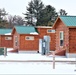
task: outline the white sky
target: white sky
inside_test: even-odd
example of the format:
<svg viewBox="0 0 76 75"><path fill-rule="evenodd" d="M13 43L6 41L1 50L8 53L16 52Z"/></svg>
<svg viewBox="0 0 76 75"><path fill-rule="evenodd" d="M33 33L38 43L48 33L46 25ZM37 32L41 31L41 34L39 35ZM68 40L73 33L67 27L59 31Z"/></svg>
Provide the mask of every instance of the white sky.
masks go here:
<svg viewBox="0 0 76 75"><path fill-rule="evenodd" d="M22 12L23 13L26 12L26 7L28 4L28 2L32 1L30 0L0 0L0 8L5 8L5 9L9 14L14 15L18 15L23 16ZM59 9L63 9L67 11L68 15L76 15L76 0L41 0L45 5L49 5L49 4L56 8L57 13L59 10Z"/></svg>

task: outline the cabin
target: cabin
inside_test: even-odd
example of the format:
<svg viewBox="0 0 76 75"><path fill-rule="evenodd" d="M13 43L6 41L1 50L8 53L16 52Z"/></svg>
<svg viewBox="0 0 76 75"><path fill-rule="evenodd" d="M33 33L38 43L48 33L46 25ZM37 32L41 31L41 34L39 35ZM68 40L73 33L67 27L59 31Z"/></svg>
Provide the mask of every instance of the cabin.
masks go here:
<svg viewBox="0 0 76 75"><path fill-rule="evenodd" d="M50 51L55 51L55 30L51 28L53 27L48 26L38 26L36 27L39 33L39 38L42 39L43 39L44 36L49 36L50 38Z"/></svg>
<svg viewBox="0 0 76 75"><path fill-rule="evenodd" d="M76 53L76 16L59 16L55 22L53 26L54 30L55 28L56 34L55 32L56 37L55 39L56 41L55 40L56 44L56 50L61 50L65 48L66 50L66 55L69 57L75 57Z"/></svg>
<svg viewBox="0 0 76 75"><path fill-rule="evenodd" d="M0 47L4 47L11 48L13 47L13 39L11 33L12 29L0 29Z"/></svg>
<svg viewBox="0 0 76 75"><path fill-rule="evenodd" d="M51 37L50 40L51 40L50 45L50 50L55 50L55 33L54 29L53 31L51 27L37 26L38 27L30 26L15 26L12 31L13 39L13 47L14 49L18 48L19 52L27 52L25 51L29 52L27 51L33 51L38 52L39 50L39 39L43 39L43 36L47 35Z"/></svg>
<svg viewBox="0 0 76 75"><path fill-rule="evenodd" d="M32 26L28 27L30 26L15 26L12 31L13 39L13 43L14 41L13 46L14 50L16 48L18 48L19 52L24 52L29 50L30 51L37 51L38 49L38 38L39 38L37 30L33 27Z"/></svg>

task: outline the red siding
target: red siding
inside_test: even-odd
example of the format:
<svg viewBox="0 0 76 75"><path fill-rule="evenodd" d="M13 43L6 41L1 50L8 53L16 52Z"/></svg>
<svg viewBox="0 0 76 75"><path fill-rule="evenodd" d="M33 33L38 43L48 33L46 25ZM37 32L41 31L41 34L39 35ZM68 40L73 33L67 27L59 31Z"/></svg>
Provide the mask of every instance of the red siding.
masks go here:
<svg viewBox="0 0 76 75"><path fill-rule="evenodd" d="M67 25L63 25L65 24L59 19L58 18L56 25L55 23L56 29L55 27L56 31L56 50L60 50L65 47L66 44L69 44L69 29L65 26ZM64 33L64 43L63 47L60 47L60 31L63 31Z"/></svg>
<svg viewBox="0 0 76 75"><path fill-rule="evenodd" d="M11 48L13 47L13 39L12 35L0 35L0 47L4 47ZM5 37L12 37L12 40L5 40Z"/></svg>
<svg viewBox="0 0 76 75"><path fill-rule="evenodd" d="M39 35L35 35L25 34L18 34L14 28L13 31L13 42L16 42L14 40L14 36L18 36L18 46L15 46L14 44L14 48L18 47L20 51L21 50L24 50L29 51L27 50L35 51L33 50L38 51L39 49L39 39L42 39L43 37L43 36L47 35L51 37L51 39L49 40L51 40L50 44L50 48L51 50L55 50L55 33L47 33L47 29L52 29L50 28L38 28ZM27 36L34 36L34 40L25 40L26 35Z"/></svg>
<svg viewBox="0 0 76 75"><path fill-rule="evenodd" d="M20 35L20 50L30 50L32 51L37 50L35 51L39 50L39 36L37 35L31 35L27 34L29 35L25 34L27 35ZM34 40L26 40L25 37L28 36L34 36Z"/></svg>
<svg viewBox="0 0 76 75"><path fill-rule="evenodd" d="M69 36L70 34L69 39L69 44L70 48L69 46L70 53L76 53L76 28L70 28L69 31Z"/></svg>
<svg viewBox="0 0 76 75"><path fill-rule="evenodd" d="M13 33L13 48L19 48L19 35L14 28ZM17 36L18 38L18 45L16 47L15 42L15 36Z"/></svg>
<svg viewBox="0 0 76 75"><path fill-rule="evenodd" d="M48 29L52 29L53 28L38 28L39 36L41 38L43 38L45 35L50 36L50 50L55 50L55 33L47 33L47 31Z"/></svg>

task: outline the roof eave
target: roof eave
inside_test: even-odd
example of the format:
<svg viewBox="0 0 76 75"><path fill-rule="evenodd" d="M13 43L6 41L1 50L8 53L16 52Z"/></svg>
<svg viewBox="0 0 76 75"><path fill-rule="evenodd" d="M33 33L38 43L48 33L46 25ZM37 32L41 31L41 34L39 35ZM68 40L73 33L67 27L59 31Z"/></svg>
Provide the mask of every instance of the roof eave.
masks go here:
<svg viewBox="0 0 76 75"><path fill-rule="evenodd" d="M58 16L52 27L54 30L55 28L55 26L57 22L60 17Z"/></svg>
<svg viewBox="0 0 76 75"><path fill-rule="evenodd" d="M66 26L69 28L76 28L76 26Z"/></svg>

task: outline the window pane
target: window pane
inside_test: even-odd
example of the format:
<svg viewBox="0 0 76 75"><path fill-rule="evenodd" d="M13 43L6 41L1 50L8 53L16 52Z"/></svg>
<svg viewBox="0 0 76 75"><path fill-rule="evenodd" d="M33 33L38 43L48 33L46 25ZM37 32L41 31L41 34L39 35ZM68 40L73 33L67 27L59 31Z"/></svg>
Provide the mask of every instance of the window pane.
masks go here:
<svg viewBox="0 0 76 75"><path fill-rule="evenodd" d="M5 37L5 40L12 40L12 37Z"/></svg>
<svg viewBox="0 0 76 75"><path fill-rule="evenodd" d="M60 40L60 46L63 46L63 40Z"/></svg>
<svg viewBox="0 0 76 75"><path fill-rule="evenodd" d="M63 31L60 31L60 46L63 46L64 40L64 35Z"/></svg>
<svg viewBox="0 0 76 75"><path fill-rule="evenodd" d="M47 32L49 33L53 32L51 33L55 33L55 30L48 29Z"/></svg>
<svg viewBox="0 0 76 75"><path fill-rule="evenodd" d="M26 35L25 40L34 40L34 36L27 36Z"/></svg>
<svg viewBox="0 0 76 75"><path fill-rule="evenodd" d="M15 36L15 46L19 45L18 44L18 38L19 37Z"/></svg>
<svg viewBox="0 0 76 75"><path fill-rule="evenodd" d="M60 31L60 40L63 40L63 36L64 36L62 31L61 33Z"/></svg>
<svg viewBox="0 0 76 75"><path fill-rule="evenodd" d="M15 42L15 46L17 46L17 44L19 43Z"/></svg>

